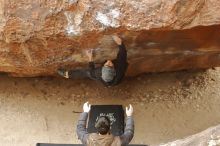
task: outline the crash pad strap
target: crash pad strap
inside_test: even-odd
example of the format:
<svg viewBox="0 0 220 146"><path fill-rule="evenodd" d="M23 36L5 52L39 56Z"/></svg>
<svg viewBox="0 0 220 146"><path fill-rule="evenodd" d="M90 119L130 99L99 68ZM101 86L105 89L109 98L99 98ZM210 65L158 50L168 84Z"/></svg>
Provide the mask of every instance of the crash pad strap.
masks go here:
<svg viewBox="0 0 220 146"><path fill-rule="evenodd" d="M43 143L39 143L35 146L85 146L81 144L49 144ZM146 146L148 145L144 145L132 144L128 145L131 146Z"/></svg>

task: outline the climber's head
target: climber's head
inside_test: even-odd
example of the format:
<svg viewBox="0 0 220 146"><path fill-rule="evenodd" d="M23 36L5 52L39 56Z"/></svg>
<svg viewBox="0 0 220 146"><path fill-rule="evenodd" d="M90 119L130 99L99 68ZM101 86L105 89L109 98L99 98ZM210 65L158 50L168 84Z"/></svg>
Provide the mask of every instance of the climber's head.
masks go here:
<svg viewBox="0 0 220 146"><path fill-rule="evenodd" d="M111 60L107 60L104 64L105 67L110 67L114 68L114 65L112 61Z"/></svg>
<svg viewBox="0 0 220 146"><path fill-rule="evenodd" d="M111 60L107 60L102 68L102 76L101 76L104 81L107 82L111 82L114 78L116 74L115 70L114 65Z"/></svg>
<svg viewBox="0 0 220 146"><path fill-rule="evenodd" d="M110 127L110 119L106 116L100 116L95 125L95 129L96 128L98 133L102 135L104 135L108 133L109 133Z"/></svg>

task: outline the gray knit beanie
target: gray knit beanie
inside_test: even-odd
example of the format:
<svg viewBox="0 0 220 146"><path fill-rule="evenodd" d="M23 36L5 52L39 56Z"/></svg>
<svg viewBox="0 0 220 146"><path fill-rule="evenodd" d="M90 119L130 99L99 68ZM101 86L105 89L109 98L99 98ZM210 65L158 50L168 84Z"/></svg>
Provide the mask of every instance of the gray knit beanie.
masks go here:
<svg viewBox="0 0 220 146"><path fill-rule="evenodd" d="M115 69L111 67L103 66L102 69L102 76L101 76L104 81L107 82L111 82L114 78L116 74Z"/></svg>

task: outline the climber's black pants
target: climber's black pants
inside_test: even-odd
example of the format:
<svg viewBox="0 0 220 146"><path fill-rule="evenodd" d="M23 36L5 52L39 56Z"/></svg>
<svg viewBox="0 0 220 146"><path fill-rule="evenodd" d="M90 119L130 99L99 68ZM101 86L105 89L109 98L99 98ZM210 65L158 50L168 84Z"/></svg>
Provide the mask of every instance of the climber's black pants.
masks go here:
<svg viewBox="0 0 220 146"><path fill-rule="evenodd" d="M74 79L82 79L91 78L91 76L89 70L90 69L79 69L75 70L72 70L68 71L69 78Z"/></svg>

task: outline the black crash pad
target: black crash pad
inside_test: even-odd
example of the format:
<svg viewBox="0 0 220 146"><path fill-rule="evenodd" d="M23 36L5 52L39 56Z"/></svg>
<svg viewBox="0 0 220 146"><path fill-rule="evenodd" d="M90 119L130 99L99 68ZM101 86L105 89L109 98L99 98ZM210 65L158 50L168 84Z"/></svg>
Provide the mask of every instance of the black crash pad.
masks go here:
<svg viewBox="0 0 220 146"><path fill-rule="evenodd" d="M35 146L85 146L81 144L47 144L43 143L39 143ZM146 145L139 145L131 144L128 146L148 146Z"/></svg>
<svg viewBox="0 0 220 146"><path fill-rule="evenodd" d="M92 105L91 108L89 116L89 120L87 130L90 133L95 133L97 132L95 126L96 121L97 121L99 116L108 116L111 121L111 133L116 136L119 136L123 134L124 130L124 111L122 105Z"/></svg>

